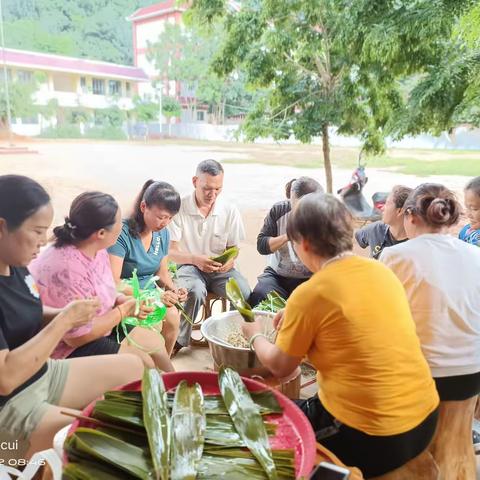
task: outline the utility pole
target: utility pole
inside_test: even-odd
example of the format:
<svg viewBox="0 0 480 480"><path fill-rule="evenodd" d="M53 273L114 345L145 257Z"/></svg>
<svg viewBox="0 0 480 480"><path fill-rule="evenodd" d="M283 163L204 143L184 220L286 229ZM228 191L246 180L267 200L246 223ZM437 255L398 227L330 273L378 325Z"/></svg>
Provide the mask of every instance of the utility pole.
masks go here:
<svg viewBox="0 0 480 480"><path fill-rule="evenodd" d="M12 139L12 135L11 124L12 126L11 117L11 110L9 89L8 80L7 66L6 61L5 42L4 37L3 12L2 0L0 0L0 39L2 51L4 84L6 102L7 114L9 146L13 145Z"/></svg>

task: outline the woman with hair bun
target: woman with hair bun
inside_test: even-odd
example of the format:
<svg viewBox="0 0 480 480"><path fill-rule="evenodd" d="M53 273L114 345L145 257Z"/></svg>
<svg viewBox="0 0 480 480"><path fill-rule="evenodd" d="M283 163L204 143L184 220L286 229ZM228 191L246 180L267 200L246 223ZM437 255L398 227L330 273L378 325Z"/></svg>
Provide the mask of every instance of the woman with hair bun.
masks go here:
<svg viewBox="0 0 480 480"><path fill-rule="evenodd" d="M147 367L155 366L165 371L173 371L173 367L159 333L139 327L132 329L129 335L136 344L143 347L145 352L130 344L124 337L119 345L117 341L116 328L124 318L134 316L137 300L118 293L112 274L107 248L115 244L121 229L121 211L115 199L109 194L98 192L85 192L76 197L71 204L69 215L63 225L54 228L54 244L48 248L30 265L30 269L37 283L43 303L51 307L62 308L76 298L99 297L102 306L92 321L80 327L68 331L57 346L50 357L58 359L97 355L133 353L141 357ZM143 319L152 308L143 306L138 317Z"/></svg>
<svg viewBox="0 0 480 480"><path fill-rule="evenodd" d="M122 279L130 279L135 268L142 288L154 276L158 276L160 286L165 289L162 300L167 307L167 311L162 332L165 339L167 352L171 354L179 332L180 316L174 305L187 299L187 291L183 288L177 289L168 270L168 252L170 240L169 232L166 227L180 208L181 202L180 196L173 186L165 182L148 180L143 186L135 202L132 214L123 222L120 234L115 244L108 249L113 276L118 285ZM129 293L128 288L124 293Z"/></svg>
<svg viewBox="0 0 480 480"><path fill-rule="evenodd" d="M460 213L460 206L453 193L442 185L426 183L417 187L410 195L404 205L404 225L409 241L384 250L380 258L397 275L406 290L422 349L432 372L442 404L465 402L465 413L472 421L475 398L480 392L480 283L478 278L480 270L480 249L448 234L448 229L457 223ZM475 467L472 447L468 468L473 476L467 478L475 478ZM439 417L442 422L442 409Z"/></svg>

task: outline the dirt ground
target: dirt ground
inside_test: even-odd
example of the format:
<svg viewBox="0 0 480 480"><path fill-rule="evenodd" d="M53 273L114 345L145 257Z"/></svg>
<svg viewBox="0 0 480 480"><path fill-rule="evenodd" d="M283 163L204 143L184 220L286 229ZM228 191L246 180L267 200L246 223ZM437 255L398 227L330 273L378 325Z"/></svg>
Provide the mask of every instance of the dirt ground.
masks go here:
<svg viewBox="0 0 480 480"><path fill-rule="evenodd" d="M203 142L159 142L150 144L118 142L31 141L26 146L38 154L0 155L0 174L16 173L33 177L47 188L52 197L55 210L54 226L62 222L74 197L85 190L98 190L110 193L117 199L125 213L130 209L137 193L147 179L151 178L171 182L183 196L192 190L191 180L197 164L202 160L212 158L220 161L230 159L239 160L242 156L242 146L238 144L207 144ZM222 195L237 205L242 213L246 230L246 240L241 246L238 267L254 287L257 275L265 268L265 258L256 252L256 238L270 205L284 198L284 186L287 181L302 175L312 176L325 185L322 169L295 168L287 165L243 164L237 162L225 164L225 183ZM422 182L433 181L445 184L460 194L468 178L462 177L419 177L403 175L387 169L383 170L370 168L368 172L369 181L364 191L368 199L376 191L389 191L394 184L403 184L413 187ZM212 360L207 348L183 349L173 361L177 370L195 370L212 368ZM293 145L273 147L265 145L265 155L305 155L305 146L298 146L298 152ZM351 169L334 169L334 191L349 182ZM316 388L315 384L302 391L302 396L307 397L313 394ZM358 249L361 254L369 253ZM263 148L257 144L256 150Z"/></svg>
<svg viewBox="0 0 480 480"><path fill-rule="evenodd" d="M125 213L129 210L141 186L147 179L152 178L172 183L183 196L192 190L191 180L197 164L203 159L212 158L219 160L240 159L242 144L225 144L220 148L217 143L193 142L175 142L170 141L149 144L118 142L36 141L25 145L39 154L0 155L0 174L15 173L31 176L43 184L51 193L56 213L54 224L61 223L73 198L83 191L96 189L110 193L116 197ZM256 238L266 213L273 203L283 198L285 183L292 178L303 175L312 176L324 184L323 169L310 169L258 164L235 164L225 164L225 183L222 195L237 205L241 211L245 224L247 237L241 249L238 265L253 287L257 275L264 269L265 259L256 252ZM444 183L460 194L468 179L464 177L418 177L400 174L388 169L373 169L368 169L369 180L364 191L368 199L376 191L388 191L393 185L401 183L412 187L422 182L431 181ZM351 173L349 169L334 169L334 190L348 183ZM295 146L277 145L278 155L295 154ZM275 154L275 147L265 146L266 155ZM305 146L298 146L298 153L305 153ZM253 147L245 146L246 152ZM255 149L263 147L256 144Z"/></svg>

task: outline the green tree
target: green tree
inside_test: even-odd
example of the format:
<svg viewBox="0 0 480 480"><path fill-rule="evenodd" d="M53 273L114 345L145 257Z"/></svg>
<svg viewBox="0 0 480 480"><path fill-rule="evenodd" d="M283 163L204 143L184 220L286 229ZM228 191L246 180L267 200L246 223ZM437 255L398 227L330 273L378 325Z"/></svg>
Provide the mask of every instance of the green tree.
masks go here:
<svg viewBox="0 0 480 480"><path fill-rule="evenodd" d="M192 118L196 118L196 110L198 102L208 105L215 122L224 123L226 104L233 105L240 103L248 104L249 95L246 91L242 76L234 75L220 76L210 69L210 65L225 34L223 22L217 22L213 24L211 29L207 30L190 21L187 15L185 26L167 24L156 42L149 45L149 59L153 61L160 73L160 78L182 82L182 95L185 99Z"/></svg>
<svg viewBox="0 0 480 480"><path fill-rule="evenodd" d="M461 123L480 125L480 4L476 1L432 0L359 0L352 2L346 0L341 2L349 11L346 25L350 32L350 46L352 55L364 68L372 64L377 64L391 80L400 80L403 85L409 85L401 102L397 103L385 130L397 139L409 134L414 135L426 132L436 135L443 131L451 131ZM354 28L360 24L363 28Z"/></svg>
<svg viewBox="0 0 480 480"><path fill-rule="evenodd" d="M100 125L116 127L121 127L126 119L126 113L117 106L113 106L103 109L99 109L95 111L95 122Z"/></svg>
<svg viewBox="0 0 480 480"><path fill-rule="evenodd" d="M378 152L383 149L383 131L393 104L397 101L397 87L390 77L385 78L382 71L374 65L365 70L356 64L351 54L345 24L348 14L338 0L247 0L242 2L240 12L231 11L223 1L193 0L193 18L201 24L216 21L219 17L224 19L227 35L212 65L215 72L224 77L238 70L243 73L249 85L261 92L242 127L247 139L270 136L276 139L286 139L292 136L305 143L311 142L315 137L322 137L324 165L328 192L332 192L332 171L330 157L330 127L336 127L339 133L360 135L367 151Z"/></svg>
<svg viewBox="0 0 480 480"><path fill-rule="evenodd" d="M168 135L171 136L171 125L172 119L181 115L181 106L175 98L167 96L162 96L162 113L168 120L168 131L169 131Z"/></svg>
<svg viewBox="0 0 480 480"><path fill-rule="evenodd" d="M198 99L197 92L199 84L208 73L209 54L202 39L191 30L186 30L178 24L172 24L166 23L163 31L160 35L157 42L149 45L148 59L154 63L159 72L159 81L172 80L181 82L181 96L185 99L191 118L195 118Z"/></svg>
<svg viewBox="0 0 480 480"><path fill-rule="evenodd" d="M159 119L159 103L154 101L150 98L142 98L136 95L133 100L135 106L134 109L134 113L138 120L145 122L151 122Z"/></svg>
<svg viewBox="0 0 480 480"><path fill-rule="evenodd" d="M33 103L33 96L37 88L34 82L26 83L12 82L14 83L9 83L9 92L11 115L12 119L25 117L29 117L38 113L38 108ZM4 83L0 81L0 120L1 128L9 128L8 121L6 93Z"/></svg>
<svg viewBox="0 0 480 480"><path fill-rule="evenodd" d="M5 37L7 45L18 49L30 50L34 50L47 53L53 53L67 55L74 55L76 51L75 43L73 38L66 34L53 34L43 29L37 21L30 19L20 19L14 22L5 23Z"/></svg>
<svg viewBox="0 0 480 480"><path fill-rule="evenodd" d="M132 63L132 25L124 19L140 7L158 3L158 0L84 0L80 2L76 0L3 0L5 9L5 34L6 46L16 48L85 57L119 63Z"/></svg>

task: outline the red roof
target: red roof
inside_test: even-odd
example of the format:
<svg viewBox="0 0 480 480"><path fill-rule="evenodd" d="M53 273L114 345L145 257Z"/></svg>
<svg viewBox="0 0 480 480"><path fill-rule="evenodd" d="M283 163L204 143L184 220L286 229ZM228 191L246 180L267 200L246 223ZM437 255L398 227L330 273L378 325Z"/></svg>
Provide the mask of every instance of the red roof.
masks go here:
<svg viewBox="0 0 480 480"><path fill-rule="evenodd" d="M98 77L118 78L141 82L148 81L148 77L142 69L137 67L104 62L79 58L48 54L30 51L26 51L10 49L4 49L5 55L5 61L7 65L42 70L66 72L100 76ZM3 55L1 47L0 50L0 61L3 62Z"/></svg>
<svg viewBox="0 0 480 480"><path fill-rule="evenodd" d="M184 7L179 7L177 4L177 0L164 0L159 3L145 7L141 8L134 12L131 16L127 17L127 20L133 21L137 21L146 18L154 17L159 16L163 14L167 11L184 11L187 9Z"/></svg>

